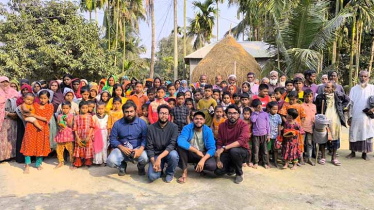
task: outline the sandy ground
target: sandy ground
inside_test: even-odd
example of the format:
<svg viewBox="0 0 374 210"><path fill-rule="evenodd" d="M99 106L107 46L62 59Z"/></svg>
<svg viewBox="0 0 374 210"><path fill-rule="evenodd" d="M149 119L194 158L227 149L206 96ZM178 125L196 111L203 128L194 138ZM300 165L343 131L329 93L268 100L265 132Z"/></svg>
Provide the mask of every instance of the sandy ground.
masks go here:
<svg viewBox="0 0 374 210"><path fill-rule="evenodd" d="M257 170L244 168L245 178L243 183L239 185L233 183L233 177L226 176L219 178L209 175L201 177L190 169L188 183L182 185L177 183L175 178L169 185L161 180L149 184L146 177L138 177L136 165L129 165L128 170L129 175L118 177L117 170L104 167L94 167L72 171L66 166L57 170L53 169L57 162L55 158L46 159L43 165L44 170L38 171L32 167L29 175L23 175L23 165L15 162L4 162L0 164L0 209L4 210L13 209L149 209L287 209L374 209L374 161L364 161L359 158L348 160L343 157L349 153L346 130L342 142L342 148L339 152L342 166L336 167L329 163L323 166L302 166L295 171L275 169L267 170L261 167ZM179 168L176 173L176 177L180 176L181 172Z"/></svg>

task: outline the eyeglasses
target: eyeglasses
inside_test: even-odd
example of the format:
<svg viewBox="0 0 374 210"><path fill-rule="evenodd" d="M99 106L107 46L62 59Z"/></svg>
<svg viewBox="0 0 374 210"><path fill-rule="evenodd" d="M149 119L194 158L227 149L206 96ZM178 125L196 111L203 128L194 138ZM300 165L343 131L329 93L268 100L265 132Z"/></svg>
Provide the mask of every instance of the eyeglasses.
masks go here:
<svg viewBox="0 0 374 210"><path fill-rule="evenodd" d="M161 115L166 116L170 114L165 112L164 112L160 112L159 115Z"/></svg>

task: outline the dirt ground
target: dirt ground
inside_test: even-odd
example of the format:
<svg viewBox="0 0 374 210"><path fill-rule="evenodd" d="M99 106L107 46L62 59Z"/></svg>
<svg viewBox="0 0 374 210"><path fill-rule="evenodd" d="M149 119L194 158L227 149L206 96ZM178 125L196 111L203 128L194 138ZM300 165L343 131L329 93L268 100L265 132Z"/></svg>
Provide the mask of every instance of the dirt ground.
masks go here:
<svg viewBox="0 0 374 210"><path fill-rule="evenodd" d="M72 171L66 166L57 170L52 169L57 163L57 159L53 158L46 159L43 165L44 170L38 171L32 167L29 175L23 175L23 165L15 162L4 162L0 164L0 205L2 210L18 209L274 209L374 209L374 161L364 161L359 158L349 160L343 157L349 153L348 149L347 132L345 131L343 136L342 147L339 151L342 166L338 167L334 166L329 162L323 166L302 166L295 171L275 169L244 169L245 179L243 183L238 185L233 183L233 177L226 176L219 178L209 175L201 177L190 168L188 183L182 185L177 183L175 178L169 185L161 180L149 184L146 177L138 177L136 165L130 165L128 169L129 175L122 177L117 176L117 170L106 167L94 167ZM177 168L176 177L180 176L181 170Z"/></svg>

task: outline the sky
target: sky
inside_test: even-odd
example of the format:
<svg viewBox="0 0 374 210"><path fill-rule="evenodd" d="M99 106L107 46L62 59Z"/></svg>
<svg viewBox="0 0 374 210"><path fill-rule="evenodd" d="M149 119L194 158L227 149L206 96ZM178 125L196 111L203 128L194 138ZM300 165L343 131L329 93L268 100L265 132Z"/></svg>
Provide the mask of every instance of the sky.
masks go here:
<svg viewBox="0 0 374 210"><path fill-rule="evenodd" d="M174 23L173 0L154 0L155 8L156 41L156 45L159 40L163 38L168 36L174 28ZM219 12L220 16L219 21L219 39L222 39L224 35L231 27L235 27L240 21L237 17L237 6L228 7L227 2L219 5ZM140 24L139 33L141 40L141 44L146 47L147 51L144 55L140 56L150 58L151 40L151 24L149 24L145 21L141 21ZM177 0L178 4L178 9L177 13L178 19L178 26L183 27L184 22L183 18L184 0ZM187 0L187 25L189 22L188 18L193 18L196 10L192 4L193 0ZM101 27L103 19L104 13L102 10L98 12L98 18L99 24ZM89 13L80 12L85 18L89 19ZM217 30L215 25L213 30L213 34L216 35ZM6 4L9 0L0 0L1 2ZM210 41L216 41L216 38L215 38ZM94 12L91 17L94 18Z"/></svg>

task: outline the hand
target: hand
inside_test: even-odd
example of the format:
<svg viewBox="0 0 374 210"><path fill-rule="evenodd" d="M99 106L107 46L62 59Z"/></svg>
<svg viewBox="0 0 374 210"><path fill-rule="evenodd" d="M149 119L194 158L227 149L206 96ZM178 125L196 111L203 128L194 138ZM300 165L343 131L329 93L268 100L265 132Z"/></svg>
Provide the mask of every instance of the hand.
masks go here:
<svg viewBox="0 0 374 210"><path fill-rule="evenodd" d="M81 139L77 137L76 140L78 145L82 144L81 143Z"/></svg>
<svg viewBox="0 0 374 210"><path fill-rule="evenodd" d="M200 172L203 171L204 166L205 164L205 160L201 159L198 163L195 170L196 172Z"/></svg>
<svg viewBox="0 0 374 210"><path fill-rule="evenodd" d="M347 122L349 127L350 125L351 127L351 124L352 118L349 118Z"/></svg>
<svg viewBox="0 0 374 210"><path fill-rule="evenodd" d="M120 150L127 156L129 156L131 154L132 150L126 147L122 146L121 145Z"/></svg>
<svg viewBox="0 0 374 210"><path fill-rule="evenodd" d="M155 172L157 172L161 171L161 163L160 159L157 158L153 165L153 168Z"/></svg>
<svg viewBox="0 0 374 210"><path fill-rule="evenodd" d="M197 150L196 154L200 157L203 158L204 156L204 155L201 151Z"/></svg>
<svg viewBox="0 0 374 210"><path fill-rule="evenodd" d="M217 164L217 168L222 169L223 167L223 163L220 161L218 161Z"/></svg>
<svg viewBox="0 0 374 210"><path fill-rule="evenodd" d="M134 150L134 159L138 159L136 158L140 157L141 153L142 155L142 150L138 149L134 149L133 152Z"/></svg>
<svg viewBox="0 0 374 210"><path fill-rule="evenodd" d="M223 153L224 149L222 148L221 148L217 150L215 156L218 157Z"/></svg>

